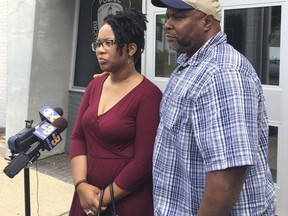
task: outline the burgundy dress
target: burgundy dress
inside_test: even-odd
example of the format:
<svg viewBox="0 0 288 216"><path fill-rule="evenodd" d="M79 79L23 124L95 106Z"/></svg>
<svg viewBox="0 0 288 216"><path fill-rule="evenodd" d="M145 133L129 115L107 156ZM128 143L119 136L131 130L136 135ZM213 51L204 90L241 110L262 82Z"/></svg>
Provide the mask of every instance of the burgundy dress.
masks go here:
<svg viewBox="0 0 288 216"><path fill-rule="evenodd" d="M103 84L107 76L92 80L88 86L83 96L72 136L70 148L70 159L80 155L87 155L87 164L88 168L87 181L91 184L100 188L104 188L114 181L121 189L132 192L117 202L117 212L119 216L153 216L152 179L152 156L157 127L159 122L159 106L162 95L161 91L151 82L144 77L143 81L132 90L108 111L98 116L98 106ZM75 216L86 215L81 206L77 193L75 193L73 199L70 211L70 216Z"/></svg>

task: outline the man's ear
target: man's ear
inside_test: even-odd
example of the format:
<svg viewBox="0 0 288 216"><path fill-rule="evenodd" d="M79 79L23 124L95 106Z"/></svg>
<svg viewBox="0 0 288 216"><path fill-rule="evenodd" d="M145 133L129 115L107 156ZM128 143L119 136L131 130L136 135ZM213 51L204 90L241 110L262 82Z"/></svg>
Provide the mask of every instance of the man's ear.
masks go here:
<svg viewBox="0 0 288 216"><path fill-rule="evenodd" d="M207 31L211 29L212 27L213 22L214 22L216 21L213 15L207 15L203 18L204 22L204 30Z"/></svg>

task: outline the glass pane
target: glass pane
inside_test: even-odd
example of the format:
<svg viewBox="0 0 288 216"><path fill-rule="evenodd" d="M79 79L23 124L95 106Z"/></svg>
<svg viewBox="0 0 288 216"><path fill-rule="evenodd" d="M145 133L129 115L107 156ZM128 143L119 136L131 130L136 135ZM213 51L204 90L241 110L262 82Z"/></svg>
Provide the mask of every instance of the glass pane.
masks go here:
<svg viewBox="0 0 288 216"><path fill-rule="evenodd" d="M79 22L78 25L77 48L76 55L75 68L74 81L73 85L79 87L86 87L91 80L94 73L100 73L101 71L96 59L95 53L91 49L91 45L93 38L92 39L91 18L91 5L93 2L93 0L86 0L80 2Z"/></svg>
<svg viewBox="0 0 288 216"><path fill-rule="evenodd" d="M176 52L170 49L169 48L168 44L166 41L165 32L162 28L166 21L166 15L157 15L156 18L156 38L155 69L155 77L170 77L171 74L176 67L177 66L176 61L178 56Z"/></svg>
<svg viewBox="0 0 288 216"><path fill-rule="evenodd" d="M275 6L271 7L264 7L244 9L237 9L225 10L224 15L224 31L227 35L228 42L232 45L240 52L247 57L254 67L258 75L261 80L262 84L275 85L279 85L279 75L280 55L281 11L281 6Z"/></svg>
<svg viewBox="0 0 288 216"><path fill-rule="evenodd" d="M269 129L269 148L268 161L272 175L274 183L278 182L277 181L277 156L278 138L278 128L273 126L270 126Z"/></svg>

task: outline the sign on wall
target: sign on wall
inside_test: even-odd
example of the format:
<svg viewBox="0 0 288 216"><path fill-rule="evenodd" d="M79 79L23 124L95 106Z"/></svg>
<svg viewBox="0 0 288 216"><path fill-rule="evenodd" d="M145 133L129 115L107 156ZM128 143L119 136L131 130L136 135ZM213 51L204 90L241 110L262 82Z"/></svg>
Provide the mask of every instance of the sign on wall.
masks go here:
<svg viewBox="0 0 288 216"><path fill-rule="evenodd" d="M109 14L115 14L117 10L118 11L122 11L122 10L130 8L131 6L130 0L94 0L91 7L92 11L91 17L92 21L92 30L93 40L95 41L97 37L99 29L103 25L104 21L104 18Z"/></svg>

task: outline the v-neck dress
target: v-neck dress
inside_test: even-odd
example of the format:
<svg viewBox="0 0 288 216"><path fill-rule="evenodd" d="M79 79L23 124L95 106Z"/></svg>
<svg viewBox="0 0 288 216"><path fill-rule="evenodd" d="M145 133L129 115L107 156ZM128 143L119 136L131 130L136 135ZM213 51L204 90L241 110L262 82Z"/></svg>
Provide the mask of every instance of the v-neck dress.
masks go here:
<svg viewBox="0 0 288 216"><path fill-rule="evenodd" d="M104 113L98 116L98 108L103 84L107 76L93 79L88 86L83 96L76 121L73 131L70 147L70 159L80 155L87 155L87 182L100 188L104 188L114 181L121 189L132 192L129 195L117 201L117 212L119 216L148 216L153 215L152 186L152 156L157 127L159 122L159 107L162 94L160 90L150 81L145 77L140 83L110 109ZM81 206L77 193L75 193L73 199L69 215L74 216L86 215Z"/></svg>

